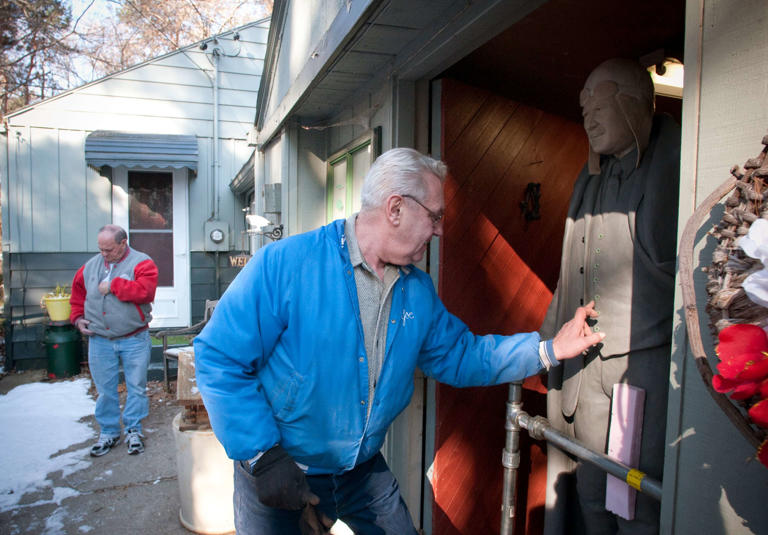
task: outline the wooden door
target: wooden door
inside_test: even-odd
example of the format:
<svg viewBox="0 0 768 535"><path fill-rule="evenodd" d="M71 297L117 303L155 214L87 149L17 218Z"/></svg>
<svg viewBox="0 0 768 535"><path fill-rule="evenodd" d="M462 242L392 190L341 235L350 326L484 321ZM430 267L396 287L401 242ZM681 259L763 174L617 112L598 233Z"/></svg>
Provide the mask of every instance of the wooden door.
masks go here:
<svg viewBox="0 0 768 535"><path fill-rule="evenodd" d="M451 80L442 80L442 156L450 168L446 184L446 220L440 255L439 294L449 310L460 317L477 334L495 333L508 334L539 329L557 282L565 217L573 183L586 160L588 144L581 125L517 103L483 90ZM433 514L433 533L441 535L499 533L502 486L501 454L504 447L507 387L457 389L438 384L436 391L435 457L432 476L435 504ZM518 520L515 533L540 533L543 525L546 470L545 444L531 440L524 430L522 444L521 476L518 489ZM525 382L524 409L532 414L546 415L545 386L538 377ZM540 219L527 221L520 207L528 182L541 183Z"/></svg>

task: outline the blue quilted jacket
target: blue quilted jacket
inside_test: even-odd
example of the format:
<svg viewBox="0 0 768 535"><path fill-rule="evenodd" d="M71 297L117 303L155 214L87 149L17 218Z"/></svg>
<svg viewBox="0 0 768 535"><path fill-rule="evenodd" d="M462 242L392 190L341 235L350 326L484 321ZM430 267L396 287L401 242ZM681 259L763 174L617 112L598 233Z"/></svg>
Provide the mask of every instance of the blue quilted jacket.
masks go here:
<svg viewBox="0 0 768 535"><path fill-rule="evenodd" d="M539 334L529 333L506 336L474 336L462 321L447 311L439 299L428 275L414 266L404 267L393 291L384 362L373 400L369 399L367 361L355 283L344 232L344 220L337 220L323 228L275 242L259 250L227 289L205 329L195 338L196 378L215 433L231 459L248 459L278 443L312 474L342 473L371 458L381 448L389 425L408 404L414 389L413 375L417 366L427 375L447 384L461 387L505 383L538 373L542 366L538 352Z"/></svg>

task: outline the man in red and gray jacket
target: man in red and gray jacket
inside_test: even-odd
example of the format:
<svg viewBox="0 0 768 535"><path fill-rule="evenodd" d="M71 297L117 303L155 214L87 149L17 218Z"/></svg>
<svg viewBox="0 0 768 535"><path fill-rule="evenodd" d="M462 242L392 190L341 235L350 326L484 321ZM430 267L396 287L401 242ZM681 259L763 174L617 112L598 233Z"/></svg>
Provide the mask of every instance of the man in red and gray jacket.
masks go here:
<svg viewBox="0 0 768 535"><path fill-rule="evenodd" d="M97 238L100 252L79 269L72 282L70 320L82 334L89 337L89 368L98 393L95 411L95 417L100 427L100 437L89 453L93 456L105 455L119 441L121 434L118 388L120 362L124 371L127 395L122 417L126 433L126 442L129 455L144 452L141 422L148 414L149 404L145 390L151 347L148 325L151 319L151 304L154 298L158 280L158 269L151 257L128 247L126 231L117 225L106 225L100 229Z"/></svg>

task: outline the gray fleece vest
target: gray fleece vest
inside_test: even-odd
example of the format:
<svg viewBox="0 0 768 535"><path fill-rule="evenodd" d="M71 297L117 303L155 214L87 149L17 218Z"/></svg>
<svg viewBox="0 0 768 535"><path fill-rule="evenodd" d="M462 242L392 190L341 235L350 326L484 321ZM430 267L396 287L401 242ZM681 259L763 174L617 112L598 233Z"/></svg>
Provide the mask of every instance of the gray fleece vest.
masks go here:
<svg viewBox="0 0 768 535"><path fill-rule="evenodd" d="M151 321L151 304L139 304L121 301L113 294L101 295L98 289L100 281L105 280L109 267L101 255L96 255L85 264L83 274L86 293L84 316L90 323L88 328L93 331L96 335L111 339L122 337L142 329ZM149 256L133 249L129 249L129 254L114 266L109 276L110 280L121 278L134 281L134 270L137 264L150 258Z"/></svg>

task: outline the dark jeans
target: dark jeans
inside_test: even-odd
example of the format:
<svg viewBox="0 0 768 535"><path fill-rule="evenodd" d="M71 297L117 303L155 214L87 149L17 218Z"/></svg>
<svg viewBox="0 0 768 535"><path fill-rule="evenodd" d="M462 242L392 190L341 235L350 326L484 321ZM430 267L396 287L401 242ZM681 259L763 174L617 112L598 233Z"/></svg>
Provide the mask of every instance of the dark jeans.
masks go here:
<svg viewBox="0 0 768 535"><path fill-rule="evenodd" d="M398 484L380 453L373 458L357 466L351 471L338 475L306 476L312 491L321 499L317 509L334 520L341 518L356 535L417 535L410 514L400 494ZM242 468L239 462L235 462L234 479L234 503L235 525L238 535L300 535L298 524L300 512L271 508L260 503L257 497L254 478Z"/></svg>

